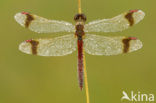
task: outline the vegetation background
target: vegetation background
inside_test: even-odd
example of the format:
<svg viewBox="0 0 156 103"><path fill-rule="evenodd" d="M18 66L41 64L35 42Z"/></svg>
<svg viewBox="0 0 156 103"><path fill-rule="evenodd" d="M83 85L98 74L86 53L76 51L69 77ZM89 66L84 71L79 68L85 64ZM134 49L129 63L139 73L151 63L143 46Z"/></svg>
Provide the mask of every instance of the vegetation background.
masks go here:
<svg viewBox="0 0 156 103"><path fill-rule="evenodd" d="M77 0L0 0L0 69L0 103L86 103L85 91L80 91L78 86L77 73L77 52L67 56L59 57L42 57L29 55L22 53L18 50L18 45L23 41L32 38L50 37L54 37L61 34L38 34L28 30L20 26L14 19L14 15L18 12L25 11L33 13L49 19L63 20L74 23L73 17L77 12ZM82 0L82 10L87 16L87 22L97 19L110 18L122 13L131 9L142 9L146 14L146 15L143 21L131 28L122 32L112 33L103 33L103 35L116 36L121 36L121 35L138 37L144 44L143 48L138 51L132 53L114 56L94 56L86 54L88 77L89 83L90 97L91 103L121 103L122 92L123 90L130 94L132 90L137 93L138 91L149 94L152 93L156 95L156 26L156 5L156 0Z"/></svg>

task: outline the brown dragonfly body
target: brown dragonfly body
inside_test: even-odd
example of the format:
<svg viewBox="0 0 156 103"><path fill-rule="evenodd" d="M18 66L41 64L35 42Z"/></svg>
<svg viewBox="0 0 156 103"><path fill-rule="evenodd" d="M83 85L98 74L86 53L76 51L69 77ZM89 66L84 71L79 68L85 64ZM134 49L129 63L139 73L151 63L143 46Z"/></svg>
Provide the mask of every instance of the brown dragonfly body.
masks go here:
<svg viewBox="0 0 156 103"><path fill-rule="evenodd" d="M75 30L76 28L75 35L77 36L77 40L78 54L78 72L79 84L81 91L83 87L83 36L85 35L84 28L84 24L86 20L86 16L83 14L76 14L74 18L75 22L76 20Z"/></svg>

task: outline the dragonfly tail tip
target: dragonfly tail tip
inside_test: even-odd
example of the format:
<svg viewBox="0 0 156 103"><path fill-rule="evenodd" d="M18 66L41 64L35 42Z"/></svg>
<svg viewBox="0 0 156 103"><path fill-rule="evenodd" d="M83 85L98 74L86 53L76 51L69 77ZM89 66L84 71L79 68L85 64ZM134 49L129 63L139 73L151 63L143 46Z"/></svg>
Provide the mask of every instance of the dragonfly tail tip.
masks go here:
<svg viewBox="0 0 156 103"><path fill-rule="evenodd" d="M80 90L82 91L83 87L84 86L80 86Z"/></svg>

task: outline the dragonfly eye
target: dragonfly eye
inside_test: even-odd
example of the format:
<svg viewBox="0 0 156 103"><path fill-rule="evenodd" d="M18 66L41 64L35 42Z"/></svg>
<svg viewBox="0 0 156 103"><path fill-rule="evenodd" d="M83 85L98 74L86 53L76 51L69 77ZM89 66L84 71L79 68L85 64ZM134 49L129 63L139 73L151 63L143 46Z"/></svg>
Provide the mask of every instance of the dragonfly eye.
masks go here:
<svg viewBox="0 0 156 103"><path fill-rule="evenodd" d="M75 21L81 20L85 22L86 20L86 16L83 14L76 14L74 18Z"/></svg>

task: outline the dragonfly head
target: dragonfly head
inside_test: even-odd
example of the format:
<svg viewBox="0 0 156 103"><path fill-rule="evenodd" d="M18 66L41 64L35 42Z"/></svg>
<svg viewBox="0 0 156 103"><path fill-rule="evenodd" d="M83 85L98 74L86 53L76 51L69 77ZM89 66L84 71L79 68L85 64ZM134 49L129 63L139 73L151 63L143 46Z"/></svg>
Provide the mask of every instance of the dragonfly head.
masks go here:
<svg viewBox="0 0 156 103"><path fill-rule="evenodd" d="M85 22L87 18L86 17L84 14L76 14L74 18L75 21L81 21Z"/></svg>

